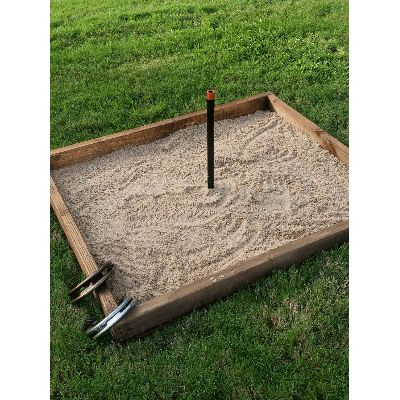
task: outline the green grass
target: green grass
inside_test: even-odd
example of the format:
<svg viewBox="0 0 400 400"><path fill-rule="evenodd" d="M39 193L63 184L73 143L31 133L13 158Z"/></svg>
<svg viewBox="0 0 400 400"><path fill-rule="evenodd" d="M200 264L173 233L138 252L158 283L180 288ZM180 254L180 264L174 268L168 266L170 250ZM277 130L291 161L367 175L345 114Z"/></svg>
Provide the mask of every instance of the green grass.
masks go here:
<svg viewBox="0 0 400 400"><path fill-rule="evenodd" d="M348 146L348 0L194 1L104 1L51 0L51 149L56 148L169 118L205 108L205 91L210 88L216 89L216 105L269 90ZM55 216L51 210L51 398L110 399L255 399L348 399L348 288L344 284L348 279L348 244L334 250L317 254L314 258L285 272L278 272L204 309L195 311L146 338L121 345L113 342L110 335L94 342L85 336L83 326L91 318L102 319L101 306L91 297L80 304L72 306L66 292L84 277Z"/></svg>

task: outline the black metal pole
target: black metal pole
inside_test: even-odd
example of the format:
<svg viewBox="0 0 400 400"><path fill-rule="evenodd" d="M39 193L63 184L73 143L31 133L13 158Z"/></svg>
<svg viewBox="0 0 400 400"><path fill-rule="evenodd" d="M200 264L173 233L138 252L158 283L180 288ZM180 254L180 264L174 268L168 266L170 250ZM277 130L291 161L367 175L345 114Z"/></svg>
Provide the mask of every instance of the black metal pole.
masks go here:
<svg viewBox="0 0 400 400"><path fill-rule="evenodd" d="M207 147L208 169L208 189L214 188L214 110L215 90L208 90L207 93Z"/></svg>

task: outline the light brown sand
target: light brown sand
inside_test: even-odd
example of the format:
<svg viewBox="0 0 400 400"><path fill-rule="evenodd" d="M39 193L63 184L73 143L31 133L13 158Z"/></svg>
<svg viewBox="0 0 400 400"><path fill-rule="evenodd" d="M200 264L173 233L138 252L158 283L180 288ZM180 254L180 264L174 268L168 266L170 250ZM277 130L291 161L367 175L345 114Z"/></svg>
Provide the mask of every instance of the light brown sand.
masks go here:
<svg viewBox="0 0 400 400"><path fill-rule="evenodd" d="M127 293L141 302L162 294L209 274L216 274L222 269L348 218L348 169L309 137L298 132L274 113L259 111L254 114L234 119L215 122L215 189L207 189L207 160L206 125L192 125L167 137L145 145L128 147L83 164L52 171L53 179L96 261L112 260L118 266L108 284L118 302Z"/></svg>

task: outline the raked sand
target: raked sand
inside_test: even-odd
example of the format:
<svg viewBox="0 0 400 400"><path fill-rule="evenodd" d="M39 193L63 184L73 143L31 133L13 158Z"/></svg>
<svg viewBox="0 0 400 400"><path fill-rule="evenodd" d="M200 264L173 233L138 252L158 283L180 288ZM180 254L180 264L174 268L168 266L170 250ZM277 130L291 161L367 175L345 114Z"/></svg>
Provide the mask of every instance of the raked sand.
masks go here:
<svg viewBox="0 0 400 400"><path fill-rule="evenodd" d="M96 261L100 263L110 259L117 266L108 284L118 302L126 293L143 302L207 275L217 273L222 269L349 218L349 184L348 169L312 139L296 130L277 115L268 111L258 111L243 117L215 122L215 189L207 189L207 157L206 124L189 126L167 137L145 145L131 146L82 164L51 171L54 181Z"/></svg>

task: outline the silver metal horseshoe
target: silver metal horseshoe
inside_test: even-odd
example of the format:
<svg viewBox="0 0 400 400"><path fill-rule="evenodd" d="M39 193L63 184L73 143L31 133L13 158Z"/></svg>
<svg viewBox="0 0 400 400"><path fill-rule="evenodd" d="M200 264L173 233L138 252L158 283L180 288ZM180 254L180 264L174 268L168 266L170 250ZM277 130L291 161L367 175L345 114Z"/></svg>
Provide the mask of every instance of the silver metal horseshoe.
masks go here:
<svg viewBox="0 0 400 400"><path fill-rule="evenodd" d="M136 301L132 299L127 305L127 306L115 314L112 318L108 320L105 327L92 338L97 339L98 337L106 332L116 324L129 310L133 308L133 307L136 303Z"/></svg>
<svg viewBox="0 0 400 400"><path fill-rule="evenodd" d="M133 299L128 295L126 295L121 304L114 310L101 321L98 324L97 321L90 327L86 330L86 334L91 335L93 335L100 331L106 324L113 316L126 307L126 305Z"/></svg>

